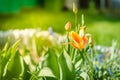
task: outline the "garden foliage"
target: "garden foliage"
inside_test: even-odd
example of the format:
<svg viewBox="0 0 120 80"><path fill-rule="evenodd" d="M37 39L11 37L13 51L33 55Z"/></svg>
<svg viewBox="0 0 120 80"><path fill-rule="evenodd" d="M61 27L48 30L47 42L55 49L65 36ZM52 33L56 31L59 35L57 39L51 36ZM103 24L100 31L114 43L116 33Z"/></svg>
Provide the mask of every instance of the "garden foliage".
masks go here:
<svg viewBox="0 0 120 80"><path fill-rule="evenodd" d="M76 29L72 31L71 29L72 25L69 21L65 26L66 32L66 42L62 43L62 46L64 46L60 49L54 47L52 48L45 46L42 49L42 51L37 51L38 44L36 44L36 40L37 41L33 36L32 40L35 42L32 45L32 49L30 50L25 49L27 48L22 48L22 49L18 46L20 43L20 41L18 41L12 46L8 48L8 41L5 46L1 51L0 49L0 80L119 80L120 78L120 65L119 59L120 61L120 57L116 52L116 45L114 42L110 53L105 53L98 50L97 51L91 34L88 34L85 32L86 28L84 24L84 17L82 14L81 25L78 25L77 18L77 12L78 12L77 8L74 3L73 13L74 11L75 15L75 25Z"/></svg>

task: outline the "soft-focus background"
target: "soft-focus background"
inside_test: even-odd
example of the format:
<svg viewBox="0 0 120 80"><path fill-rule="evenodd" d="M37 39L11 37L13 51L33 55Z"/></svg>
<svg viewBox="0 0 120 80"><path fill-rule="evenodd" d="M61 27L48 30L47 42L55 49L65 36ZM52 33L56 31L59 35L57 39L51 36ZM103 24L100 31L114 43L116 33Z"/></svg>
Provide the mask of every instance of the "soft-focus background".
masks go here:
<svg viewBox="0 0 120 80"><path fill-rule="evenodd" d="M42 30L46 30L50 27L54 28L53 29L53 31L63 34L65 33L64 26L68 20L72 22L72 28L74 28L74 15L72 11L72 2L75 1L79 9L78 16L78 22L81 23L81 14L84 14L85 18L85 24L87 28L87 32L91 33L93 36L96 44L99 45L111 46L112 40L116 40L118 42L118 46L120 49L120 36L119 38L120 30L120 0L0 0L0 31L4 31L14 29L18 29L35 28Z"/></svg>

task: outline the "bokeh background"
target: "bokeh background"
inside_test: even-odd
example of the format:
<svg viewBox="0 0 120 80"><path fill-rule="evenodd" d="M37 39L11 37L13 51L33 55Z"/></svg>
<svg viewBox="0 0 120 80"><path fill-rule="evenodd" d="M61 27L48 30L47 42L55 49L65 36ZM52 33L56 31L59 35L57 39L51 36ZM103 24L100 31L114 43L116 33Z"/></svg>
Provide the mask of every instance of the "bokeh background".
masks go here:
<svg viewBox="0 0 120 80"><path fill-rule="evenodd" d="M120 0L0 0L0 31L4 31L14 29L24 29L28 28L44 30L48 30L50 26L51 27L52 27L54 32L59 32L57 33L63 34L65 33L64 26L67 23L65 22L71 21L72 25L72 28L76 28L74 26L74 15L72 11L72 7L73 1L75 2L79 9L78 16L78 23L81 23L81 14L84 14L85 24L87 28L87 32L91 33L93 35L95 42L95 44L100 45L110 46L112 42L112 40L116 40L118 44L119 49L120 47L120 24Z"/></svg>

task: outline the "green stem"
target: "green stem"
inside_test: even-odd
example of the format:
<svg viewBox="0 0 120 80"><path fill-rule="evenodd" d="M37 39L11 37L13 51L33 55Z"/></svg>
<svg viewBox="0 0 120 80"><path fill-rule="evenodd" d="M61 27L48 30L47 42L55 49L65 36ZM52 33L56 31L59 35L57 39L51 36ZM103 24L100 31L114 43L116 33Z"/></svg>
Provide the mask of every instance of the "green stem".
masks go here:
<svg viewBox="0 0 120 80"><path fill-rule="evenodd" d="M76 58L77 54L77 51L76 53L74 49L74 52L72 58L73 63L75 63Z"/></svg>
<svg viewBox="0 0 120 80"><path fill-rule="evenodd" d="M72 62L74 58L75 48L73 48L70 56L71 56Z"/></svg>
<svg viewBox="0 0 120 80"><path fill-rule="evenodd" d="M76 31L78 31L78 24L77 26L78 22L78 18L76 13L75 16L75 23Z"/></svg>
<svg viewBox="0 0 120 80"><path fill-rule="evenodd" d="M70 44L68 44L68 50L67 51L70 56ZM68 42L70 42L69 37L69 30L67 33L67 38Z"/></svg>
<svg viewBox="0 0 120 80"><path fill-rule="evenodd" d="M91 50L92 48L92 54L91 52L92 56L92 60L93 59L95 55L95 52L92 46Z"/></svg>
<svg viewBox="0 0 120 80"><path fill-rule="evenodd" d="M92 63L89 59L86 53L85 52L85 56L87 61L90 65L90 67L92 67Z"/></svg>
<svg viewBox="0 0 120 80"><path fill-rule="evenodd" d="M80 51L79 52L83 60L83 64L85 60L84 54L83 56L83 51L78 50Z"/></svg>

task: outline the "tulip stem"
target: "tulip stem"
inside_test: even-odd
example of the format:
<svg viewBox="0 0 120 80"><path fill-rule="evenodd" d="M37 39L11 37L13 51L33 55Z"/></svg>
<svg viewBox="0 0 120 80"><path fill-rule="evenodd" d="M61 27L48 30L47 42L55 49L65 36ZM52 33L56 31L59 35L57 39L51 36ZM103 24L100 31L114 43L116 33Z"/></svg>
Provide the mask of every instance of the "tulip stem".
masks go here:
<svg viewBox="0 0 120 80"><path fill-rule="evenodd" d="M71 54L71 58L73 61L74 58L75 48L73 48Z"/></svg>
<svg viewBox="0 0 120 80"><path fill-rule="evenodd" d="M75 15L75 27L77 32L78 27L77 24L78 24L78 20L77 13Z"/></svg>
<svg viewBox="0 0 120 80"><path fill-rule="evenodd" d="M83 53L80 49L79 52L83 60L83 64L85 59Z"/></svg>
<svg viewBox="0 0 120 80"><path fill-rule="evenodd" d="M68 42L70 42L69 37L69 30L67 33L67 38ZM70 44L68 44L68 51L67 51L69 55L70 53Z"/></svg>

